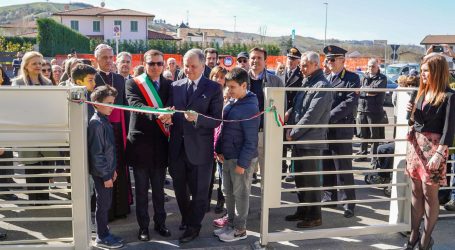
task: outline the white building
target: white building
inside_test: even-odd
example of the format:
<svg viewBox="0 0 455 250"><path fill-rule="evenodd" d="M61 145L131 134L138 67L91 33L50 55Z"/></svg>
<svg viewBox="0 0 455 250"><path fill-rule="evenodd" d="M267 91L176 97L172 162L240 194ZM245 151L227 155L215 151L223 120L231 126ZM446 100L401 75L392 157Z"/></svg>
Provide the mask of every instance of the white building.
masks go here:
<svg viewBox="0 0 455 250"><path fill-rule="evenodd" d="M111 10L109 9L98 7L91 7L88 8L59 12L52 14L59 22L71 28L88 37L103 39L101 40L115 39L114 29L114 25L117 25L121 27L120 40L148 40L148 24L153 21L154 15L142 12L126 9Z"/></svg>
<svg viewBox="0 0 455 250"><path fill-rule="evenodd" d="M189 26L183 23L178 27L177 32L177 37L183 40L183 41L192 42L200 42L205 44L216 43L220 46L223 46L224 41L226 37L224 33L224 31L217 29L209 29L193 28L187 27Z"/></svg>

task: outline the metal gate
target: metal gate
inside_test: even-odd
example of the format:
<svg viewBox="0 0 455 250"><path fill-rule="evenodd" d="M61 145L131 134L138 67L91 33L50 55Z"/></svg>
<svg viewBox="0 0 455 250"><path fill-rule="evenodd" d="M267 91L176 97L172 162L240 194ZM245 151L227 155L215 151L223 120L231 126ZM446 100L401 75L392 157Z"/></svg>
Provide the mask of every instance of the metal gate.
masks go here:
<svg viewBox="0 0 455 250"><path fill-rule="evenodd" d="M19 200L8 200L0 201L0 227L8 233L8 239L0 242L0 248L17 249L33 249L37 248L54 249L90 249L89 223L90 219L86 143L86 105L69 102L68 98L72 96L84 96L85 88L43 87L1 87L0 92L0 148L18 153L19 157L0 159L4 166L0 166L1 170L14 170L17 174L5 175L0 175L2 179L16 179L11 183L2 182L0 195L15 194L19 196ZM51 194L51 199L46 200L25 198L30 194ZM40 178L64 179L60 182L53 183L32 182ZM61 237L54 237L65 225L70 228L69 235ZM45 236L43 232L48 232L51 236ZM34 230L21 230L33 227Z"/></svg>
<svg viewBox="0 0 455 250"><path fill-rule="evenodd" d="M386 124L366 124L359 125L353 124L337 124L293 125L277 126L272 113L266 113L264 125L265 129L265 166L262 175L262 208L260 232L260 245L266 245L271 242L299 240L321 238L375 234L410 231L410 184L404 175L406 148L406 136L408 127L405 108L399 110L396 123ZM377 157L394 157L394 165L392 170L374 170L370 169L334 171L300 172L293 175L316 175L348 173L360 174L376 172L389 172L393 173L392 183L388 184L358 185L327 187L297 188L283 188L281 179L282 175L281 168L282 161L289 160L348 158L350 159L363 156L349 155L327 156L288 157L282 155L284 144L346 143L373 142L384 142L387 141L396 141L395 154L369 155ZM390 203L389 219L383 223L368 225L306 230L286 230L271 232L269 222L271 209L302 206L331 205L351 203L361 204L384 202ZM339 128L344 127L396 127L396 135L394 139L371 139L304 141L283 142L283 129L298 127L314 128L321 127ZM338 201L314 203L303 203L283 201L282 192L339 189L347 189L382 188L392 186L392 192L390 198L379 198L360 200ZM333 88L265 88L266 104L275 106L279 114L284 115L285 91L356 91L383 92L392 91L388 89L355 89ZM398 107L405 107L410 98L405 92L413 90L409 89L397 89L398 95Z"/></svg>

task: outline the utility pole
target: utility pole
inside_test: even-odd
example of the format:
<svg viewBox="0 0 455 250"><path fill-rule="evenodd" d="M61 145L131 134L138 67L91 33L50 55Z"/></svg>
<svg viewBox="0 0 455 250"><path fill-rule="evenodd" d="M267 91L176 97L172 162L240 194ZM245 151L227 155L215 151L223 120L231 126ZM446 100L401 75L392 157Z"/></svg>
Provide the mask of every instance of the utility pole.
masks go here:
<svg viewBox="0 0 455 250"><path fill-rule="evenodd" d="M324 47L326 46L326 42L327 28L327 21L328 17L327 19L328 13L328 2L324 2L323 4L324 4L326 8L325 19L325 27L324 42Z"/></svg>
<svg viewBox="0 0 455 250"><path fill-rule="evenodd" d="M187 10L186 13L187 17L186 15L186 23L189 27L189 10Z"/></svg>
<svg viewBox="0 0 455 250"><path fill-rule="evenodd" d="M237 41L236 25L236 16L234 16L234 43L238 42Z"/></svg>

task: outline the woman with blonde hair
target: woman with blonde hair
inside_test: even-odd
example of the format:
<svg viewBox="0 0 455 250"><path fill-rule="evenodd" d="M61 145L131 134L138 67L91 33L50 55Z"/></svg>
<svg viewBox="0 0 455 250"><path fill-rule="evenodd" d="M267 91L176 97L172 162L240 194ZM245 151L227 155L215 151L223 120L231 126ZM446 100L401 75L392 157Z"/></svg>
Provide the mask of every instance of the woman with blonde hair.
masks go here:
<svg viewBox="0 0 455 250"><path fill-rule="evenodd" d="M431 249L434 242L431 236L439 215L439 204L438 195L439 187L447 185L446 174L446 167L448 155L448 147L452 144L455 133L455 91L449 88L449 71L446 59L440 55L428 55L422 63L421 68L420 86L414 103L409 103L407 109L412 112L411 121L412 126L408 135L408 145L406 174L412 179L411 234L404 249L414 249L418 243L419 249ZM424 225L422 235L419 230L422 217L424 217Z"/></svg>
<svg viewBox="0 0 455 250"><path fill-rule="evenodd" d="M43 76L42 72L43 56L38 52L32 51L27 53L23 56L20 68L19 76L12 81L12 86L43 86L52 85L50 80ZM31 160L22 162L27 166L37 166L34 168L25 169L25 175L36 175L40 174L45 176L43 177L26 177L26 183L39 184L49 184L49 178L45 175L49 173L49 169L40 169L45 163L35 159L37 158L44 157L53 157L58 156L58 152L36 151L19 151L19 158L32 158ZM26 189L39 192L33 192L28 194L29 200L35 201L34 205L42 205L39 200L49 200L49 193L44 191L38 191L47 189L49 187L43 186L31 186Z"/></svg>
<svg viewBox="0 0 455 250"><path fill-rule="evenodd" d="M12 86L19 86L23 85L28 86L52 85L51 81L42 75L42 71L43 56L39 52L33 51L29 51L31 52L26 52L22 59L22 62L20 68L19 76L12 81Z"/></svg>

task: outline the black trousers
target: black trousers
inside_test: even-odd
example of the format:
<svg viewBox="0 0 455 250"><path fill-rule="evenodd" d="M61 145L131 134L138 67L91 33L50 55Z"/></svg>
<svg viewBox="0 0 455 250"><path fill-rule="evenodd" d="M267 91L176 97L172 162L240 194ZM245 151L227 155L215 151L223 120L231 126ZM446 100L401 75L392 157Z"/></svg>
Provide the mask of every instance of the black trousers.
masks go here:
<svg viewBox="0 0 455 250"><path fill-rule="evenodd" d="M26 183L33 184L44 183L49 184L49 177L28 177L30 178L26 178ZM47 193L36 193L28 194L29 200L49 200L49 193L45 192ZM26 169L24 174L45 174L50 172L50 170L46 169ZM46 186L42 187L29 187L26 189L31 190L48 190L49 186ZM42 162L38 162L39 163L30 164L25 165L27 166L41 166L47 164Z"/></svg>
<svg viewBox="0 0 455 250"><path fill-rule="evenodd" d="M359 124L380 124L383 120L384 116L382 112L378 114L379 113L365 112L359 112L359 116L358 121ZM383 139L384 137L380 131L385 129L384 128L378 127L362 127L361 129L360 127L361 133L361 138L366 139ZM366 142L362 142L361 145L360 153L364 154L368 154L368 143ZM372 148L371 152L373 153L377 152L377 148L380 144L378 142L374 142L373 144L372 142Z"/></svg>
<svg viewBox="0 0 455 250"><path fill-rule="evenodd" d="M296 188L310 187L321 187L321 177L318 173L317 175L296 175L295 178ZM294 163L295 173L302 172L309 172L320 171L321 160L296 160ZM299 206L297 209L297 214L301 215L305 218L310 220L321 219L321 206ZM302 191L298 192L298 198L300 203L304 203L321 202L321 193L318 189L314 191ZM307 149L299 149L295 148L293 151L295 157L308 156L319 156L322 154L321 150Z"/></svg>
<svg viewBox="0 0 455 250"><path fill-rule="evenodd" d="M328 175L327 174L323 175L323 186L326 187L334 186L338 184L341 185L354 185L354 177L352 173L348 174ZM327 160L323 160L323 171L348 170L352 170L352 159L329 159ZM338 143L330 143L329 146L329 150L324 151L324 155L330 156L345 155L352 155L352 144ZM340 200L356 200L355 189L343 189L340 190L343 194ZM332 190L328 190L332 195L332 201L338 201L337 189ZM355 209L355 204L351 203L349 204L345 204L344 207L350 209ZM339 177L339 181L337 180Z"/></svg>
<svg viewBox="0 0 455 250"><path fill-rule="evenodd" d="M96 200L96 207L95 216L97 231L98 238L102 239L109 235L108 220L109 222L109 210L111 206L112 202L113 188L104 188L104 182L102 178L96 176L92 176L94 181L95 186Z"/></svg>
<svg viewBox="0 0 455 250"><path fill-rule="evenodd" d="M155 225L165 225L166 215L164 204L164 183L166 172L166 168L138 167L134 167L133 170L135 181L136 209L136 215L138 224L141 229L148 229L150 221L148 210L148 191L151 186L152 197L154 213L153 218Z"/></svg>
<svg viewBox="0 0 455 250"><path fill-rule="evenodd" d="M212 197L213 189L216 177L215 175L216 173L217 168L219 173L218 180L219 178L219 184L217 190L217 201L223 201L225 200L224 196L222 192L222 163L221 163L214 159L212 173L212 175L209 188L208 200L209 204Z"/></svg>
<svg viewBox="0 0 455 250"><path fill-rule="evenodd" d="M174 159L170 166L169 171L173 181L174 190L181 215L182 215L182 222L191 228L199 230L206 211L207 211L209 187L213 169L213 164L212 162L200 165L194 165L190 163L186 155L183 144L180 155ZM192 197L190 198L190 192Z"/></svg>
<svg viewBox="0 0 455 250"><path fill-rule="evenodd" d="M378 157L375 162L377 163L377 167L381 168L382 169L392 169L394 160L393 157ZM393 154L395 150L395 145L394 141L389 143L383 144L379 146L376 153L379 154ZM378 175L384 178L390 178L392 174L391 172L382 172L378 174Z"/></svg>

